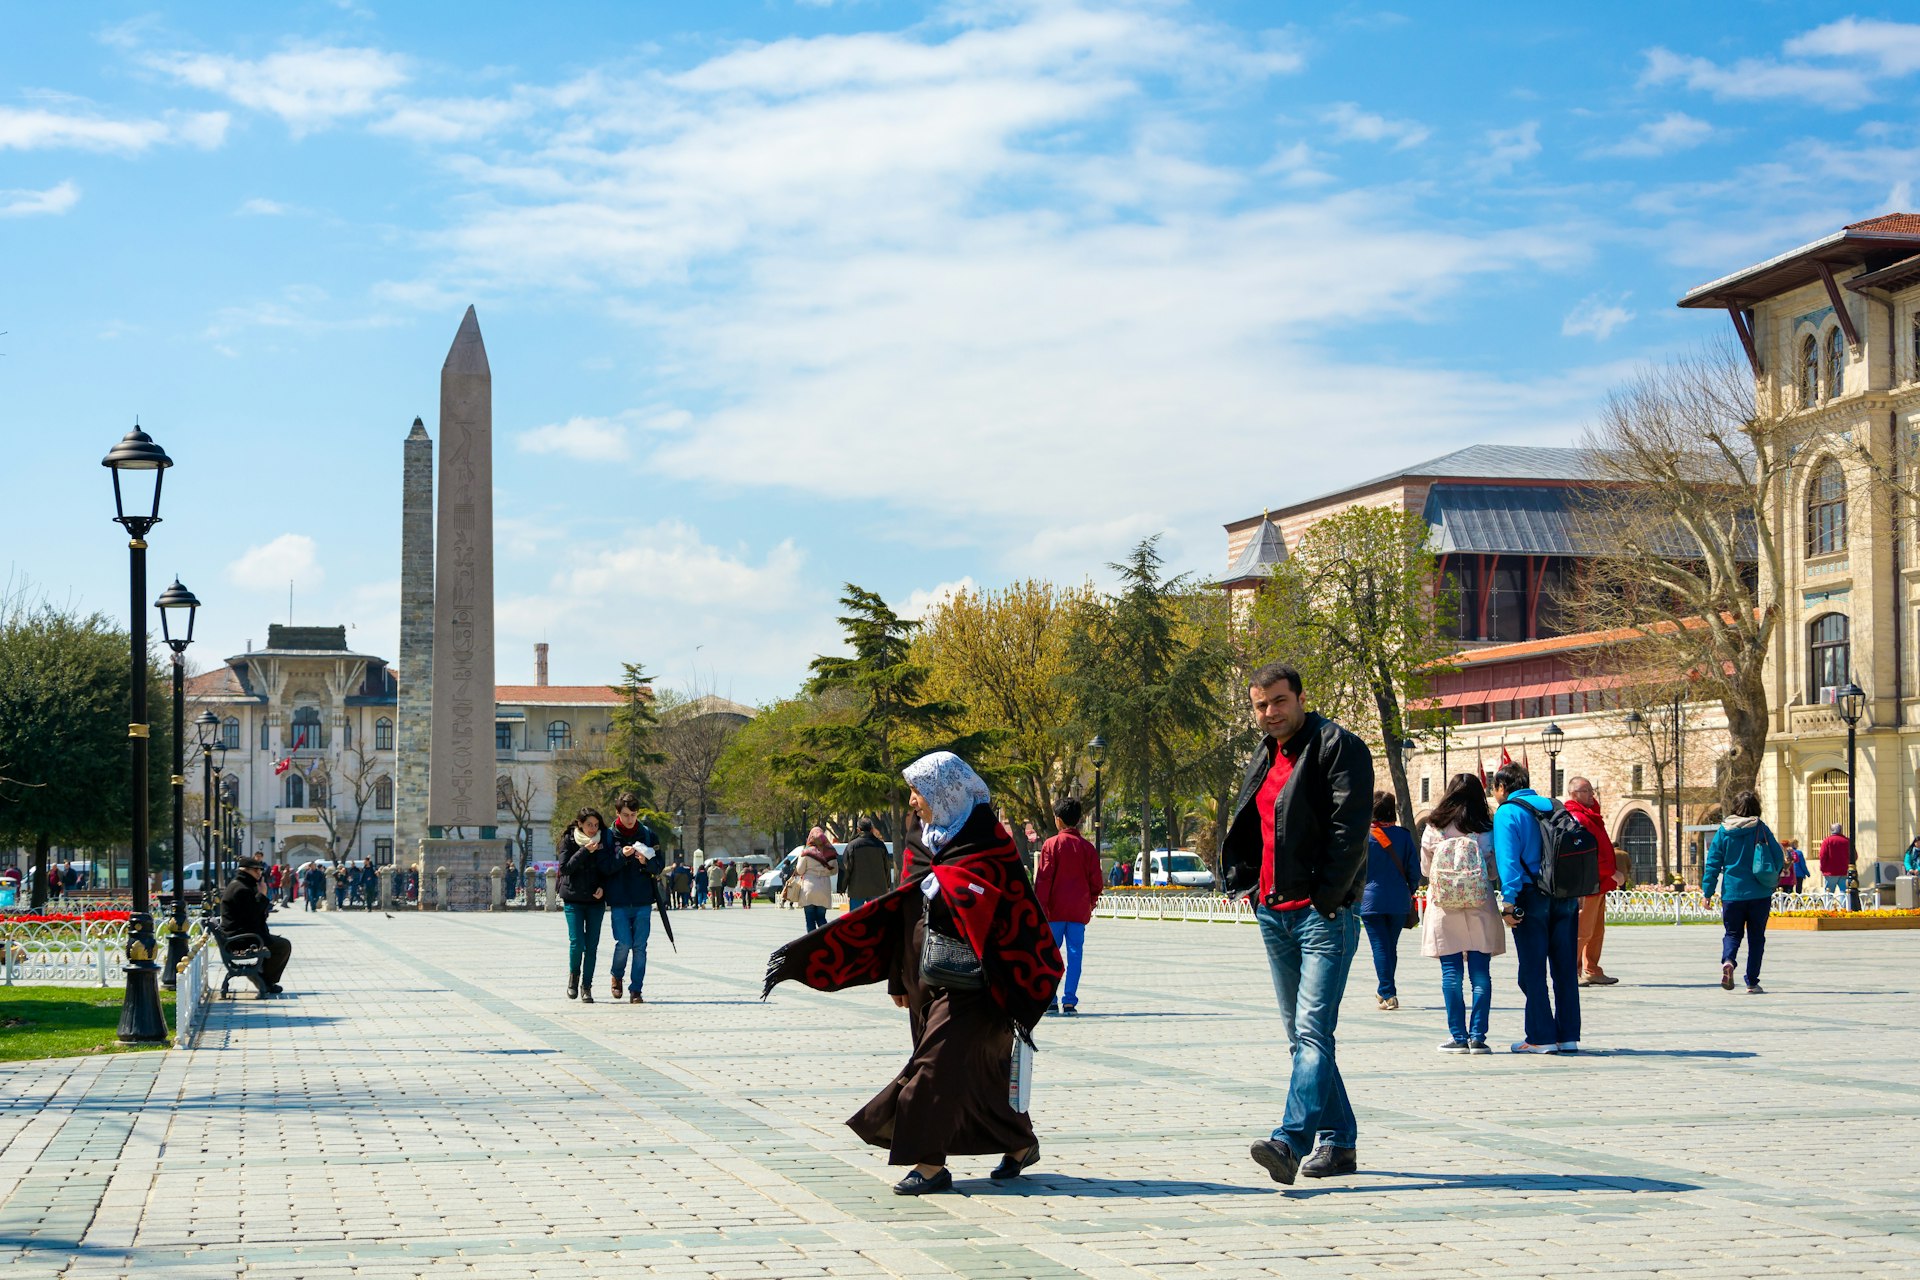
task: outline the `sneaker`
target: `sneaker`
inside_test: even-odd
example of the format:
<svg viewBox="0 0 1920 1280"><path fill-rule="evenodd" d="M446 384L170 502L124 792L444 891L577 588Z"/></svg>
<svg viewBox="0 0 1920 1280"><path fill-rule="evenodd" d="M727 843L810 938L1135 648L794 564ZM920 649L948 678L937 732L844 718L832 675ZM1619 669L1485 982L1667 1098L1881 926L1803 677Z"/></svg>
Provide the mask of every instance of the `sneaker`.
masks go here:
<svg viewBox="0 0 1920 1280"><path fill-rule="evenodd" d="M1732 961L1723 962L1720 985L1723 989L1731 991L1734 987L1734 965Z"/></svg>
<svg viewBox="0 0 1920 1280"><path fill-rule="evenodd" d="M1443 1053L1464 1054L1469 1051L1468 1041L1456 1039L1441 1043L1438 1047L1438 1051Z"/></svg>
<svg viewBox="0 0 1920 1280"><path fill-rule="evenodd" d="M1523 1040L1512 1044L1510 1050L1514 1054L1554 1054L1559 1052L1558 1046L1554 1044L1533 1044Z"/></svg>
<svg viewBox="0 0 1920 1280"><path fill-rule="evenodd" d="M943 1192L951 1190L953 1182L950 1170L944 1167L931 1178L924 1177L917 1169L912 1170L892 1188L895 1194L913 1196Z"/></svg>
<svg viewBox="0 0 1920 1280"><path fill-rule="evenodd" d="M1329 1143L1323 1143L1316 1146L1313 1152L1299 1164L1299 1172L1305 1177L1320 1178L1357 1173L1357 1156L1354 1148L1336 1146Z"/></svg>
<svg viewBox="0 0 1920 1280"><path fill-rule="evenodd" d="M1581 1050L1578 1041L1569 1041L1567 1042L1559 1042L1556 1047L1558 1052L1563 1054L1572 1053L1577 1053Z"/></svg>
<svg viewBox="0 0 1920 1280"><path fill-rule="evenodd" d="M1492 1050L1484 1040L1471 1040L1468 1045L1468 1053L1476 1055L1491 1054Z"/></svg>
<svg viewBox="0 0 1920 1280"><path fill-rule="evenodd" d="M612 977L611 982L611 996L613 1000L617 1001L621 999L623 991L622 979L617 975Z"/></svg>
<svg viewBox="0 0 1920 1280"><path fill-rule="evenodd" d="M1754 983L1746 985L1746 993L1752 995L1766 994L1763 989L1758 983Z"/></svg>
<svg viewBox="0 0 1920 1280"><path fill-rule="evenodd" d="M1078 1011L1077 1005L1062 1005L1061 1012L1063 1016L1076 1016Z"/></svg>
<svg viewBox="0 0 1920 1280"><path fill-rule="evenodd" d="M1620 979L1603 973L1594 973L1586 979L1587 985L1605 986L1618 984Z"/></svg>
<svg viewBox="0 0 1920 1280"><path fill-rule="evenodd" d="M1274 1140L1263 1140L1252 1144L1251 1155L1255 1162L1268 1172L1275 1182L1289 1185L1293 1184L1301 1163L1286 1143Z"/></svg>

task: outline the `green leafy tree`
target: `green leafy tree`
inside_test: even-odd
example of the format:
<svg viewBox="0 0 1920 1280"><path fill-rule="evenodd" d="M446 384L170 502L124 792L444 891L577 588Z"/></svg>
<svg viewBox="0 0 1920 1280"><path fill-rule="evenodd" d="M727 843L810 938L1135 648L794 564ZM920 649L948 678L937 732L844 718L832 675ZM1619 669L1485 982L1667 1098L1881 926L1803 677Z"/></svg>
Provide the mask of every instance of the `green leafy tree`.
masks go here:
<svg viewBox="0 0 1920 1280"><path fill-rule="evenodd" d="M1255 620L1268 656L1290 662L1302 671L1310 704L1369 737L1383 752L1401 814L1409 819L1413 813L1403 745L1411 728L1409 704L1425 698L1446 657L1458 646L1448 636L1451 602L1438 588L1439 574L1428 525L1418 514L1384 507L1353 507L1312 524L1287 560L1277 567L1255 606Z"/></svg>
<svg viewBox="0 0 1920 1280"><path fill-rule="evenodd" d="M994 734L956 733L956 723L966 710L962 703L928 694L929 668L912 657L912 640L920 624L898 616L879 595L849 583L841 600L848 612L840 618L852 656L816 657L805 691L832 704L838 699L848 712L808 726L800 732L802 750L776 760L793 782L837 812L882 811L889 813L891 834L904 832L908 789L899 771L917 756L931 750L948 749L973 762L994 742Z"/></svg>
<svg viewBox="0 0 1920 1280"><path fill-rule="evenodd" d="M613 801L623 792L631 792L641 801L641 816L662 833L675 829L671 817L655 808L656 799L652 771L667 759L654 742L659 723L651 680L640 663L623 663L624 678L619 685L609 686L623 701L611 715L610 729L601 748L582 747L565 752L554 762L555 802L549 827L556 846L580 808L595 807L611 822Z"/></svg>
<svg viewBox="0 0 1920 1280"><path fill-rule="evenodd" d="M776 766L775 760L795 761L811 759L801 734L821 719L823 712L818 700L804 695L763 706L755 717L730 735L714 768L713 787L725 808L755 828L786 836L806 827L812 801L807 792L792 780L794 772L806 772L804 768Z"/></svg>
<svg viewBox="0 0 1920 1280"><path fill-rule="evenodd" d="M1126 562L1110 566L1120 577L1120 591L1083 604L1068 643L1066 684L1083 718L1083 728L1108 738L1111 774L1140 810L1139 847L1152 848L1155 797L1172 811L1195 763L1196 742L1221 724L1222 687L1230 656L1208 629L1195 627L1188 600L1192 586L1184 576L1163 579L1157 536L1139 542ZM1168 830L1168 840L1177 840L1177 830Z"/></svg>

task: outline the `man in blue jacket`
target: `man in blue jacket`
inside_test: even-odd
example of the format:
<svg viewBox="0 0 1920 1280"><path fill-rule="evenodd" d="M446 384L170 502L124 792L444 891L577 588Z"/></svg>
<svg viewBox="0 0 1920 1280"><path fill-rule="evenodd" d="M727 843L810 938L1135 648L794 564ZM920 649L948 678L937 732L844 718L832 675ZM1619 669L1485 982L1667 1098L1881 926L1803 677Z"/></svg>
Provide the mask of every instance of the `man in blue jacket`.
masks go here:
<svg viewBox="0 0 1920 1280"><path fill-rule="evenodd" d="M1494 853L1501 885L1500 909L1512 932L1520 988L1525 996L1524 1039L1511 1045L1513 1053L1577 1053L1580 1033L1578 954L1580 898L1558 899L1547 896L1536 886L1545 853L1539 819L1553 812L1553 801L1532 791L1526 767L1508 762L1495 773L1491 787L1498 807L1494 816Z"/></svg>
<svg viewBox="0 0 1920 1280"><path fill-rule="evenodd" d="M665 858L658 835L638 817L639 800L632 792L625 792L616 799L612 839L599 853L599 869L614 940L611 989L612 999L620 1000L629 959L632 964L625 991L631 1004L642 1004L652 917L660 896L656 878L665 868Z"/></svg>

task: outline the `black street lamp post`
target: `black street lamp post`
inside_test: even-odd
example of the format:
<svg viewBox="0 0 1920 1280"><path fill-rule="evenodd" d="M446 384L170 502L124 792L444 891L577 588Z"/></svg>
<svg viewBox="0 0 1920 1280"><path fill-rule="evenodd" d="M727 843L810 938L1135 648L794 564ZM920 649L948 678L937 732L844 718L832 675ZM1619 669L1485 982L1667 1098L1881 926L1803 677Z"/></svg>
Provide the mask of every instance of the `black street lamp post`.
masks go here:
<svg viewBox="0 0 1920 1280"><path fill-rule="evenodd" d="M194 721L203 767L203 799L201 828L202 916L210 914L213 848L218 835L214 800L215 778L213 761L214 745L219 728L219 718L210 710L204 710Z"/></svg>
<svg viewBox="0 0 1920 1280"><path fill-rule="evenodd" d="M1850 682L1835 692L1835 702L1841 717L1847 725L1847 834L1850 858L1847 876L1848 910L1859 911L1862 907L1858 873L1858 854L1856 842L1856 777L1857 725L1864 711L1865 693L1857 684Z"/></svg>
<svg viewBox="0 0 1920 1280"><path fill-rule="evenodd" d="M1549 757L1549 797L1558 797L1560 793L1560 781L1557 763L1557 758L1564 744L1565 732L1555 724L1551 724L1541 732L1540 740Z"/></svg>
<svg viewBox="0 0 1920 1280"><path fill-rule="evenodd" d="M164 641L171 651L172 678L171 863L173 893L172 920L161 984L170 989L175 988L179 964L186 959L186 917L184 871L185 722L184 715L184 652L191 645L199 601L177 579L154 601L161 618ZM172 618L184 615L186 634L177 637Z"/></svg>
<svg viewBox="0 0 1920 1280"><path fill-rule="evenodd" d="M1107 751L1107 743L1102 735L1096 734L1087 745L1088 756L1095 768L1093 805L1094 809L1093 822L1095 838L1094 842L1097 857L1102 846L1102 769Z"/></svg>
<svg viewBox="0 0 1920 1280"><path fill-rule="evenodd" d="M213 743L215 788L214 793L214 811L221 824L216 830L216 842L214 846L214 879L207 889L210 894L216 894L229 877L225 865L229 861L237 862L237 853L230 859L225 856L237 848L232 838L237 815L227 803L224 764L229 747L223 737L216 736Z"/></svg>
<svg viewBox="0 0 1920 1280"><path fill-rule="evenodd" d="M145 535L160 521L158 511L165 469L172 465L170 457L136 425L101 462L112 473L117 521L129 533L131 617L130 725L132 808L131 885L134 905L128 923L123 1004L117 1039L132 1043L160 1043L169 1037L160 1000L150 893L148 776L151 730L148 721ZM130 515L128 499L148 499L144 484L151 477L150 501L135 501Z"/></svg>

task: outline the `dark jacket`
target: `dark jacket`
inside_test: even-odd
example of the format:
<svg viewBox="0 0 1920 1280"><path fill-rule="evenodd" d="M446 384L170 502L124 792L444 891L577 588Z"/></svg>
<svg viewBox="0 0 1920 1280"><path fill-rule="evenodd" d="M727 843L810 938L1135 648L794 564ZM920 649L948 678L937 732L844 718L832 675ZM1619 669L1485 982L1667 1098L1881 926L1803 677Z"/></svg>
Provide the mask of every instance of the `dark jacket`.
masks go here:
<svg viewBox="0 0 1920 1280"><path fill-rule="evenodd" d="M252 934L264 939L269 936L268 921L268 904L261 895L258 882L243 875L236 875L221 893L220 900L223 928L228 935Z"/></svg>
<svg viewBox="0 0 1920 1280"><path fill-rule="evenodd" d="M579 905L595 903L595 890L602 888L599 861L601 850L610 847L609 833L603 828L596 842L583 845L578 842L577 828L570 827L563 837L559 851L560 879L558 894L563 902Z"/></svg>
<svg viewBox="0 0 1920 1280"><path fill-rule="evenodd" d="M665 855L659 848L659 837L643 823L631 831L622 830L616 823L597 858L600 883L605 892L603 903L610 907L651 907L658 899L656 876L665 868ZM653 849L652 855L644 859L626 856L624 849L634 842Z"/></svg>
<svg viewBox="0 0 1920 1280"><path fill-rule="evenodd" d="M1369 832L1366 876L1359 907L1360 914L1383 914L1403 917L1413 909L1413 895L1418 883L1420 858L1409 831L1396 823L1380 827L1390 843L1384 847Z"/></svg>
<svg viewBox="0 0 1920 1280"><path fill-rule="evenodd" d="M1317 713L1310 713L1291 743L1301 747L1292 772L1275 803L1275 891L1279 901L1306 899L1327 917L1356 901L1364 877L1371 822L1374 769L1370 751L1358 737ZM1273 746L1264 741L1247 769L1221 854L1228 895L1248 894L1258 889L1263 854L1261 824L1253 803L1271 765Z"/></svg>
<svg viewBox="0 0 1920 1280"><path fill-rule="evenodd" d="M862 833L846 845L840 859L838 890L852 899L866 900L882 896L894 887L890 855L884 843L873 835Z"/></svg>

